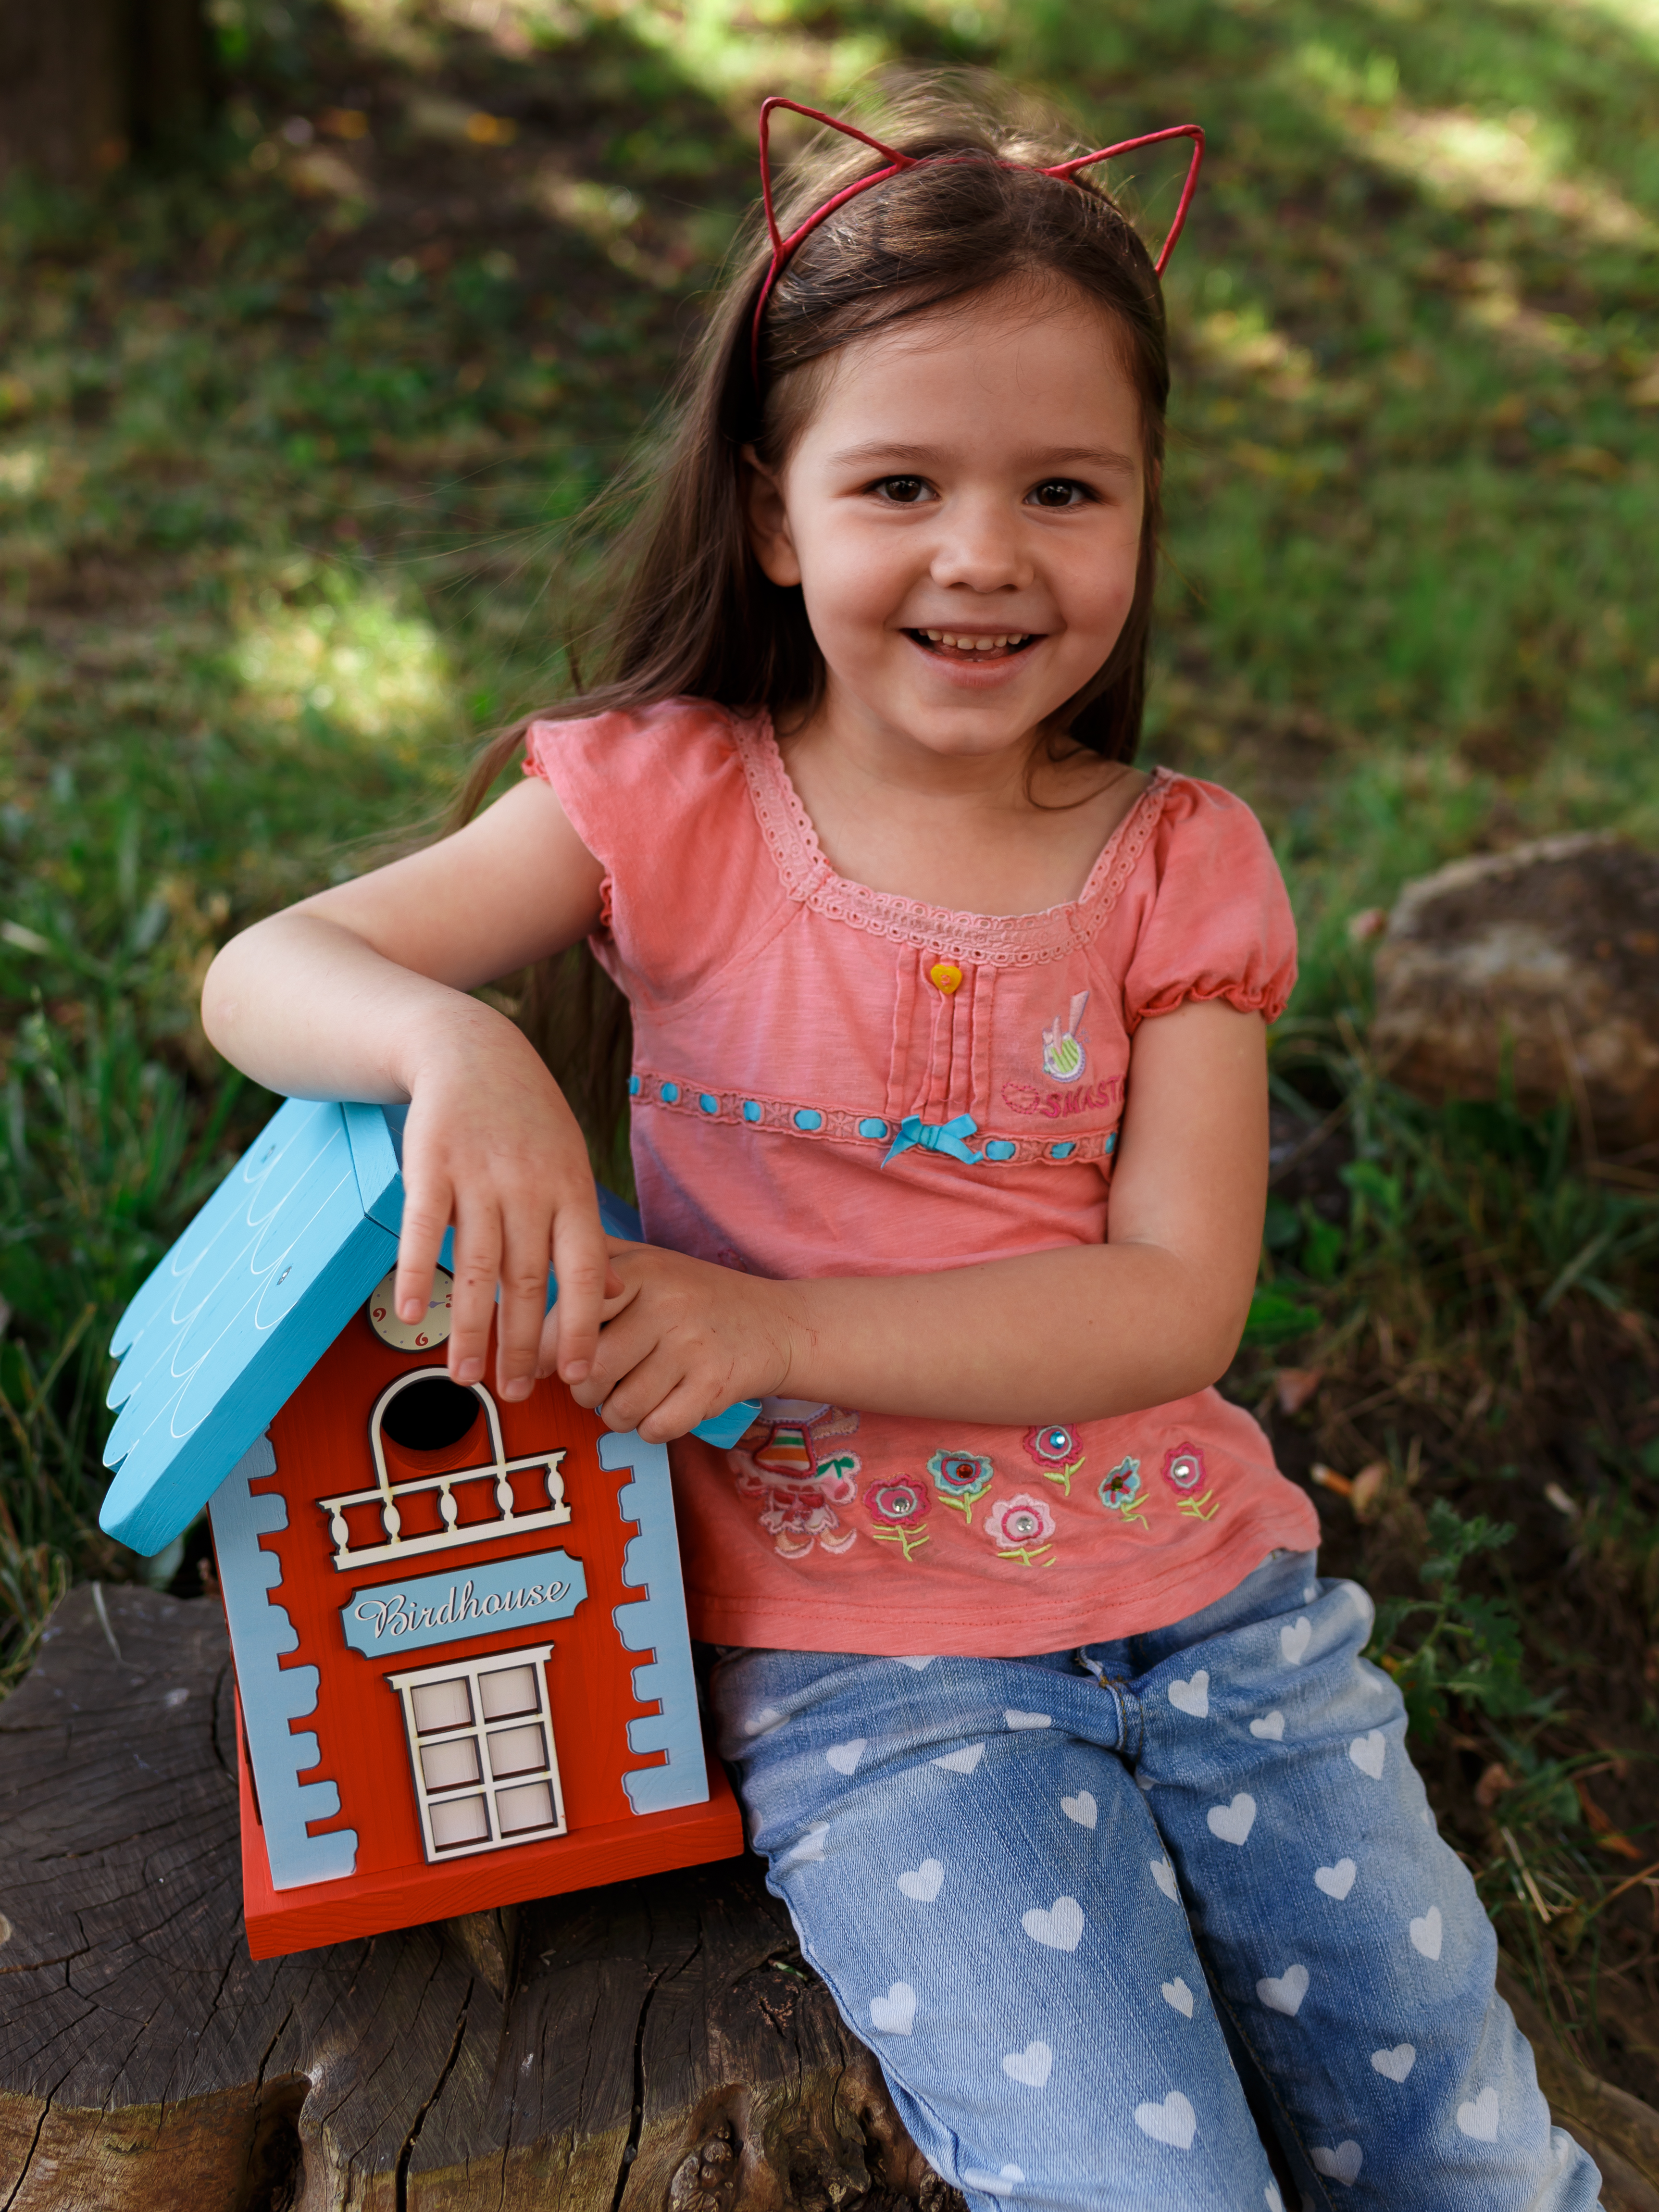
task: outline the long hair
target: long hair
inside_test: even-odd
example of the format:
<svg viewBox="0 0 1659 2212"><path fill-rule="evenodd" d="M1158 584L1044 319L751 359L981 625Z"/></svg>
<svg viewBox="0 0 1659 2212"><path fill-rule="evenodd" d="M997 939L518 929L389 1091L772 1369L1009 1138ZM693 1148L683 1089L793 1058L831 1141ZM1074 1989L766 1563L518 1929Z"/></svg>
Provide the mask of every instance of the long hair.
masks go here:
<svg viewBox="0 0 1659 2212"><path fill-rule="evenodd" d="M1112 346L1139 397L1146 497L1135 591L1121 631L1103 665L1050 720L1048 745L1117 762L1133 759L1140 732L1157 555L1168 367L1162 292L1147 250L1118 204L1098 186L1034 173L1073 152L1052 124L999 88L914 85L887 100L872 125L881 138L914 157L936 157L851 200L803 241L771 289L751 365L750 325L771 256L757 214L751 217L675 397L665 435L601 513L627 501L632 517L604 545L576 610L568 653L573 670L591 667L594 682L543 714L572 719L694 696L749 714L765 708L783 730L806 720L822 700L827 674L798 588L775 586L759 568L745 528L739 456L748 444L770 469L781 467L812 416L829 356L919 315L954 312L993 288L1018 287L1034 298L1067 288L1103 309L1103 343ZM597 1158L612 1158L624 1104L629 1036L625 1001L580 946L531 976L519 1018L571 1099ZM792 168L779 212L785 235L879 158L838 134L822 130ZM459 820L469 820L525 744L522 722L483 747L459 799Z"/></svg>

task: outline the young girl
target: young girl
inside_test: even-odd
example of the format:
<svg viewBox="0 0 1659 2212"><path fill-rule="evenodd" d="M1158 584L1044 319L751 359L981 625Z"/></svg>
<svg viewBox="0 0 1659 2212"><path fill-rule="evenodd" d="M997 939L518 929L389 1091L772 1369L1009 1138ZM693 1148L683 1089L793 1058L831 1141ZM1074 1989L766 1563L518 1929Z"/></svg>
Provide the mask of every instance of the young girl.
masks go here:
<svg viewBox="0 0 1659 2212"><path fill-rule="evenodd" d="M1307 2203L1455 2212L1594 2205L1596 2171L1549 2117L1526 2045L1493 1989L1495 1942L1465 1868L1437 1836L1391 1681L1361 1658L1372 1607L1354 1584L1317 1578L1315 1516L1248 1415L1217 1394L1249 1304L1262 1220L1267 1152L1264 1034L1291 988L1294 939L1281 880L1249 811L1213 785L1134 768L1152 590L1167 364L1155 267L1110 198L1020 130L940 101L910 103L881 144L828 138L718 310L611 612L611 681L527 733L525 780L454 836L254 927L215 963L204 1014L222 1051L281 1091L409 1103L398 1307L419 1314L447 1224L457 1228L453 1374L479 1379L495 1316L498 1388L512 1400L553 1370L614 1428L672 1441L693 1634L720 1647L711 1698L770 1881L852 2028L875 2049L919 2148L969 2202L1079 2211L1282 2206L1245 2086ZM633 1009L632 1148L647 1243L604 1242L581 1132L542 1059L473 988L586 939ZM744 1395L763 1417L725 1455L685 1432Z"/></svg>

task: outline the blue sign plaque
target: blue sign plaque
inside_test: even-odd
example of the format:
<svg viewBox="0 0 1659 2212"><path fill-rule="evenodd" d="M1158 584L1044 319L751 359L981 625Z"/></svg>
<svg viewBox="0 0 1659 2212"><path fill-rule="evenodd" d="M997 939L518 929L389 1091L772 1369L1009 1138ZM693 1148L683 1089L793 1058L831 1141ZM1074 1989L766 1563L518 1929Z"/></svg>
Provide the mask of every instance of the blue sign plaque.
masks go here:
<svg viewBox="0 0 1659 2212"><path fill-rule="evenodd" d="M547 1623L569 1617L586 1595L583 1564L560 1549L492 1562L457 1573L433 1575L378 1585L356 1593L340 1610L347 1644L372 1658L469 1638L499 1629Z"/></svg>

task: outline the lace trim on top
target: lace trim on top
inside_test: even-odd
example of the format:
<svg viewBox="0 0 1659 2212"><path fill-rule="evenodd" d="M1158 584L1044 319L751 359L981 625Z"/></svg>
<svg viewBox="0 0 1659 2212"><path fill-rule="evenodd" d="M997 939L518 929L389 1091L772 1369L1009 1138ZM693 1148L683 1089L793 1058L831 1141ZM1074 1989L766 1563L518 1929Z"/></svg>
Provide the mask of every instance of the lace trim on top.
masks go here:
<svg viewBox="0 0 1659 2212"><path fill-rule="evenodd" d="M1107 842L1077 900L1036 913L1003 916L948 910L856 884L835 873L784 765L768 715L733 724L733 734L757 819L787 894L823 915L886 939L971 964L1016 968L1061 959L1087 945L1112 911L1158 825L1174 778L1169 769L1155 769L1145 790Z"/></svg>

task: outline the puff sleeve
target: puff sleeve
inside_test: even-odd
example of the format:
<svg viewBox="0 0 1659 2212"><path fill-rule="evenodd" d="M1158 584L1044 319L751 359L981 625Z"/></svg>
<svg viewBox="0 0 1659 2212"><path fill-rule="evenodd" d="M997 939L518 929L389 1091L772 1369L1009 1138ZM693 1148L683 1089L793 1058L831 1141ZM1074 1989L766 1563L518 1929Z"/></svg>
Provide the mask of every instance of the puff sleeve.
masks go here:
<svg viewBox="0 0 1659 2212"><path fill-rule="evenodd" d="M1283 1012L1296 979L1296 932L1284 879L1261 825L1248 805L1218 787L1190 777L1175 778L1156 836L1156 892L1144 915L1124 983L1124 1020L1131 1035L1144 1019L1174 1011L1188 1001L1218 1000L1273 1022Z"/></svg>
<svg viewBox="0 0 1659 2212"><path fill-rule="evenodd" d="M632 1001L666 1006L687 996L739 955L783 897L775 868L768 865L728 717L721 709L696 702L672 702L637 712L530 724L523 768L551 784L580 839L602 866L601 926L591 941L595 954Z"/></svg>

